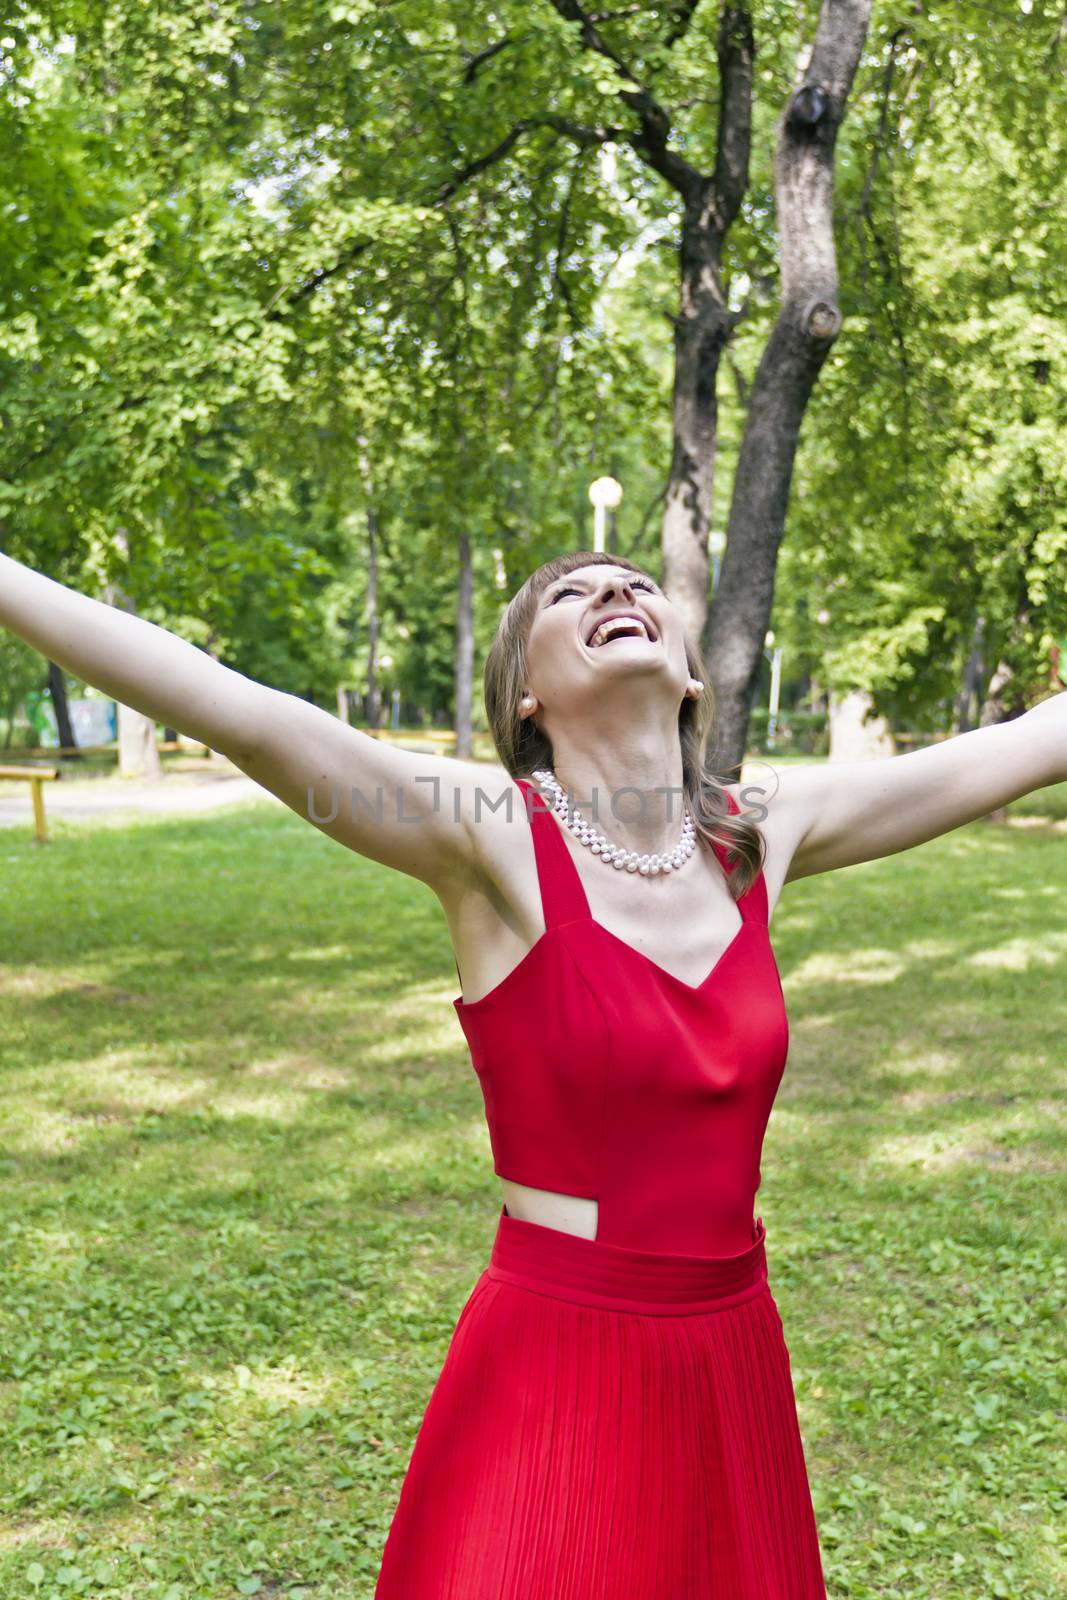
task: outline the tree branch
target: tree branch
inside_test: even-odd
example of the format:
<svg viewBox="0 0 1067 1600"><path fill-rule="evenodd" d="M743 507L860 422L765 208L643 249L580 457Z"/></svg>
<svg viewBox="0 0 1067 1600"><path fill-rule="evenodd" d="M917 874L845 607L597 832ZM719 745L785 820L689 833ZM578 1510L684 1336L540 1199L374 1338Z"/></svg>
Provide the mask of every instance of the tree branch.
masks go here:
<svg viewBox="0 0 1067 1600"><path fill-rule="evenodd" d="M468 85L475 80L481 67L499 53L516 42L512 36L508 35L491 44L467 59L467 63L463 75L463 82Z"/></svg>
<svg viewBox="0 0 1067 1600"><path fill-rule="evenodd" d="M1054 38L1047 54L1045 62L1046 70L1050 70L1058 65L1058 59L1060 47L1067 32L1067 6L1065 6L1061 14Z"/></svg>
<svg viewBox="0 0 1067 1600"><path fill-rule="evenodd" d="M522 137L535 128L548 127L584 148L611 142L626 143L688 201L706 191L706 180L686 159L668 147L671 125L669 115L599 32L593 17L575 0L551 0L561 17L580 24L582 46L607 59L633 87L619 89L619 98L637 115L641 129L635 132L613 127L588 127L554 115L525 119L514 125L497 145L465 166L441 186L429 204L434 208L444 207L462 187L507 156ZM303 302L325 283L348 268L373 245L373 239L358 240L330 266L320 269L288 294L281 287L266 305L265 316L272 316L281 301L288 310ZM727 42L731 72L740 89L743 83L744 29L730 33ZM470 59L463 80L470 83L481 65L515 40L506 35ZM733 175L738 157L743 155L744 178L737 205L747 182L747 132L739 145L735 125L729 145L729 173ZM728 6L728 15L748 20L748 5ZM734 191L727 176L724 201L728 208ZM695 11L697 0L685 0L684 10ZM751 47L748 49L748 83L751 78ZM729 108L736 121L736 94Z"/></svg>
<svg viewBox="0 0 1067 1600"><path fill-rule="evenodd" d="M664 40L664 46L669 49L682 39L688 31L691 22L701 0L680 0L671 9L673 16L673 22L670 30Z"/></svg>
<svg viewBox="0 0 1067 1600"><path fill-rule="evenodd" d="M753 68L755 47L750 4L743 0L737 4L725 3L721 13L717 41L717 52L720 76L720 95L715 167L713 180L717 229L724 236L736 217L748 187L751 138Z"/></svg>
<svg viewBox="0 0 1067 1600"><path fill-rule="evenodd" d="M741 370L731 349L727 346L726 357L734 382L738 400L742 410L747 410L750 396L750 386Z"/></svg>
<svg viewBox="0 0 1067 1600"><path fill-rule="evenodd" d="M451 362L457 359L462 340L463 334L469 327L468 262L458 227L452 214L446 208L445 219L452 242L457 271L452 281L460 283L460 314L458 318L453 348L446 354L446 359Z"/></svg>
<svg viewBox="0 0 1067 1600"><path fill-rule="evenodd" d="M634 136L631 132L613 126L592 128L574 123L568 119L554 115L547 115L531 121L537 125L546 126L567 137L580 146L587 147L609 143L632 144Z"/></svg>
<svg viewBox="0 0 1067 1600"><path fill-rule="evenodd" d="M641 131L630 136L628 141L654 171L687 199L697 193L703 181L700 172L675 151L668 148L671 127L670 116L627 64L602 36L592 18L576 0L550 0L554 7L565 20L579 23L582 48L601 56L613 65L630 87L619 87L618 96L638 117Z"/></svg>
<svg viewBox="0 0 1067 1600"><path fill-rule="evenodd" d="M535 37L533 30L516 36L506 35L475 54L466 58L466 65L463 76L463 83L468 85L474 82L482 67L502 51L511 46L519 48Z"/></svg>
<svg viewBox="0 0 1067 1600"><path fill-rule="evenodd" d="M567 237L573 200L586 153L583 147L575 158L561 212L551 279L558 287L567 308L573 331L580 331L583 325L571 288L563 269L562 264L567 244Z"/></svg>
<svg viewBox="0 0 1067 1600"><path fill-rule="evenodd" d="M665 500L670 486L668 481L662 487L648 505L644 513L636 535L630 547L635 550L640 549L643 541L648 524L656 510Z"/></svg>
<svg viewBox="0 0 1067 1600"><path fill-rule="evenodd" d="M895 265L897 280L903 290L904 286L899 253L895 264L871 212L871 199L881 156L886 149L893 83L900 40L909 34L908 25L902 25L890 36L887 60L882 75L882 93L878 126L861 196L856 208L855 221L861 260L861 279L864 301L869 304L869 265L864 228L865 224L875 245L888 284L892 281ZM908 458L910 399L910 364L903 324L889 300L884 311L897 349L905 416L904 440L905 462Z"/></svg>
<svg viewBox="0 0 1067 1600"><path fill-rule="evenodd" d="M459 190L473 178L505 158L523 135L539 124L535 121L524 121L515 125L494 148L469 163L440 187L436 195L429 203L433 209L444 208ZM284 301L286 310L291 309L304 301L325 283L350 266L374 244L374 239L363 239L354 243L331 266L322 268L313 274L301 285L287 294L283 287L278 290L265 307L264 316L272 316L280 301Z"/></svg>
<svg viewBox="0 0 1067 1600"><path fill-rule="evenodd" d="M861 256L861 271L863 290L866 299L868 288L868 262L863 233L864 222L873 227L870 211L870 203L880 158L885 148L897 50L900 40L910 31L904 24L891 35L887 60L883 72L882 95L877 132L860 199L856 208L855 221Z"/></svg>
<svg viewBox="0 0 1067 1600"><path fill-rule="evenodd" d="M565 20L579 23L581 31L580 37L583 48L601 55L615 66L625 78L636 84L637 79L628 66L600 33L591 15L575 0L550 0L556 10Z"/></svg>
<svg viewBox="0 0 1067 1600"><path fill-rule="evenodd" d="M517 142L535 124L527 119L514 126L496 146L467 165L441 186L432 204L437 207L446 204L460 188L508 155Z"/></svg>

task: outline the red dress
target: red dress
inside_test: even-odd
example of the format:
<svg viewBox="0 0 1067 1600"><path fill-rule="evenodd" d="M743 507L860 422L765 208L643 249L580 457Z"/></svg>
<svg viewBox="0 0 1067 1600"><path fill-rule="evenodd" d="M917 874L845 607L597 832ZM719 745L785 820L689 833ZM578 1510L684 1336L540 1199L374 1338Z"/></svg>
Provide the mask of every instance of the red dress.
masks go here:
<svg viewBox="0 0 1067 1600"><path fill-rule="evenodd" d="M767 924L768 899L762 873L737 904L741 922L730 945L698 986L677 979L594 920L560 823L530 785L518 780L531 819L546 931L514 970L478 1002L454 1001L482 1087L496 1173L519 1183L599 1202L595 1241L520 1220L502 1210L489 1261L463 1308L421 1426L386 1543L375 1600L825 1600L825 1587L782 1324L768 1283L762 1221L752 1219L763 1136L786 1060L789 1026Z"/></svg>

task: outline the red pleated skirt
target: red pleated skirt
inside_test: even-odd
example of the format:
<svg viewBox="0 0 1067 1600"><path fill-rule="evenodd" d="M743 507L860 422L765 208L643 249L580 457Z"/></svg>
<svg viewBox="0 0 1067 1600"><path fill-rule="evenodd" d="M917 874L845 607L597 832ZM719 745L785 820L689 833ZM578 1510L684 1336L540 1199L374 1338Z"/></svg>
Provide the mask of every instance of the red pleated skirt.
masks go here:
<svg viewBox="0 0 1067 1600"><path fill-rule="evenodd" d="M826 1600L819 1547L782 1324L768 1282L762 1221L754 1225L754 1244L739 1256L710 1258L653 1253L591 1241L512 1217L503 1209L490 1259L462 1311L421 1425L384 1551L374 1600Z"/></svg>

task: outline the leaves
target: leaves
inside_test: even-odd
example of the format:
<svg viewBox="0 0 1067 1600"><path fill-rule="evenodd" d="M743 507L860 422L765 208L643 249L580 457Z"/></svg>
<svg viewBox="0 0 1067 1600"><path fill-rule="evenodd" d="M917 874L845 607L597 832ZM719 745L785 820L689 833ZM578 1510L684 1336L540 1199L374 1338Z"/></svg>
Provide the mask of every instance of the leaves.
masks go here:
<svg viewBox="0 0 1067 1600"><path fill-rule="evenodd" d="M606 469L625 481L619 548L658 569L656 500L670 460L670 316L676 308L678 197L638 158L632 84L649 85L671 116L670 148L710 171L717 129L716 8L701 6L677 41L663 12L628 8L601 26L624 69L577 45L580 31L548 3L513 10L466 4L216 5L207 12L168 0L98 9L69 0L12 20L0 124L0 267L0 494L8 549L72 583L117 578L164 622L196 616L228 658L331 705L336 683L366 680L364 495L353 458L365 438L381 501L383 587L403 635L384 643L405 700L429 714L450 715L453 597L459 531L473 534L479 654L499 617L498 556L511 589L545 556L588 542L587 482ZM1036 692L1052 640L1064 638L1063 387L1063 77L1050 69L1060 17L1042 0L1025 13L967 4L892 7L877 15L839 152L839 234L845 326L811 402L782 552L774 623L790 678L807 671L874 689L887 710L913 723L944 721L979 615L989 623L988 651L1012 658L1025 694ZM752 183L723 260L724 290L742 317L724 365L716 526L723 525L749 387L775 304L777 247L769 171L775 122L809 18L778 0L760 0ZM128 567L115 554L120 527L132 550Z"/></svg>

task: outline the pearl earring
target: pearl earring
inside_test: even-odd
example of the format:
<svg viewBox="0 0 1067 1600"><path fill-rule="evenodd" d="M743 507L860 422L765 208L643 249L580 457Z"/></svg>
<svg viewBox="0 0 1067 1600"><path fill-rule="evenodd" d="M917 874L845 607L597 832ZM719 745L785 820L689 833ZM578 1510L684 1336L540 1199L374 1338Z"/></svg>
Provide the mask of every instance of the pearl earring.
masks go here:
<svg viewBox="0 0 1067 1600"><path fill-rule="evenodd" d="M520 702L520 709L525 710L530 710L533 706L535 702L532 696L526 694Z"/></svg>

